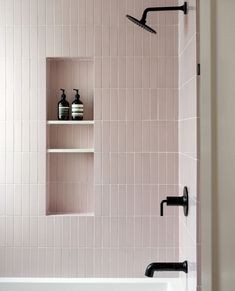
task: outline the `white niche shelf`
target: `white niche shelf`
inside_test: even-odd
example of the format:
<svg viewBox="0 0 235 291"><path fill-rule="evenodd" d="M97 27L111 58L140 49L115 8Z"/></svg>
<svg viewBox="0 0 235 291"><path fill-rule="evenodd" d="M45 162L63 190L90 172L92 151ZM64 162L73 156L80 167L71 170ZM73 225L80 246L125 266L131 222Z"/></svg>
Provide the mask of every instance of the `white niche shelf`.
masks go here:
<svg viewBox="0 0 235 291"><path fill-rule="evenodd" d="M94 153L94 149L47 149L47 153Z"/></svg>
<svg viewBox="0 0 235 291"><path fill-rule="evenodd" d="M53 214L48 213L47 215L52 216L74 216L85 217L83 216L90 217L94 217L94 212L89 212L91 213L57 213L55 214L51 213Z"/></svg>
<svg viewBox="0 0 235 291"><path fill-rule="evenodd" d="M93 108L93 84L94 66L92 58L47 58L46 64L47 88L47 138L47 197L46 201L47 205L47 215L86 216L92 216L94 213L94 125ZM84 103L84 120L57 120L57 105L61 95L60 88L64 88L70 107L75 95L73 89L76 88L80 90L81 101Z"/></svg>
<svg viewBox="0 0 235 291"><path fill-rule="evenodd" d="M94 120L48 120L47 123L49 125L94 125Z"/></svg>

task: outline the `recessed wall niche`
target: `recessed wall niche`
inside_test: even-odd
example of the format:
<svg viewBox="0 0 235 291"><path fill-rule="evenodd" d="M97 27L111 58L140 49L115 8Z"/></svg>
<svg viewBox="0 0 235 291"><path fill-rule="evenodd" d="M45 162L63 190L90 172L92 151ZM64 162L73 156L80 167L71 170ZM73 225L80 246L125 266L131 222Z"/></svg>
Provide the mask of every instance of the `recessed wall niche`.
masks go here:
<svg viewBox="0 0 235 291"><path fill-rule="evenodd" d="M47 58L46 64L47 82L47 148L47 197L46 201L47 205L47 215L93 215L94 209L94 144L93 93L93 83L94 67L92 58ZM71 120L71 104L74 99L75 93L72 89L79 89L81 100L84 105L84 116L83 120ZM70 105L70 120L57 120L57 107L61 94L60 88L64 88L67 99Z"/></svg>

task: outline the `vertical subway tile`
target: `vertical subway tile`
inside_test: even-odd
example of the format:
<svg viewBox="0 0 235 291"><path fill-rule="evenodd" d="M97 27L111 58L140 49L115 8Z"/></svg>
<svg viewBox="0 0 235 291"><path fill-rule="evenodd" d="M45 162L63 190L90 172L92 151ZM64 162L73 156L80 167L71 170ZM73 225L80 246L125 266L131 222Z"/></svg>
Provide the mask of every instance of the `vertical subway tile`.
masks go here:
<svg viewBox="0 0 235 291"><path fill-rule="evenodd" d="M102 216L110 216L110 189L109 185L104 185L102 191Z"/></svg>
<svg viewBox="0 0 235 291"><path fill-rule="evenodd" d="M116 121L118 120L118 108L119 100L118 95L119 91L116 89L111 89L110 92L110 119Z"/></svg>
<svg viewBox="0 0 235 291"><path fill-rule="evenodd" d="M37 185L33 184L35 185L30 185L30 189L29 187L30 193L30 198L29 196L30 202L29 202L30 204L30 215L33 216L37 216L38 214L38 192Z"/></svg>
<svg viewBox="0 0 235 291"><path fill-rule="evenodd" d="M118 61L118 71L119 75L118 76L119 84L119 88L126 88L126 58L122 57L120 57Z"/></svg>
<svg viewBox="0 0 235 291"><path fill-rule="evenodd" d="M39 2L38 3L38 25L45 25L46 23L46 2L47 1L43 0Z"/></svg>
<svg viewBox="0 0 235 291"><path fill-rule="evenodd" d="M118 55L121 56L126 56L126 30L125 26L122 26L121 29L118 30Z"/></svg>
<svg viewBox="0 0 235 291"><path fill-rule="evenodd" d="M111 201L110 206L110 215L113 217L117 217L118 215L118 185L111 185L110 190Z"/></svg>
<svg viewBox="0 0 235 291"><path fill-rule="evenodd" d="M100 27L95 27L94 34L94 46L95 51L94 56L97 57L101 57L102 55L102 28Z"/></svg>
<svg viewBox="0 0 235 291"><path fill-rule="evenodd" d="M102 15L106 15L106 17L103 17L102 20L102 24L105 26L109 26L110 22L110 1L108 0L102 0ZM107 12L108 10L108 14Z"/></svg>
<svg viewBox="0 0 235 291"><path fill-rule="evenodd" d="M30 180L30 165L29 152L26 152L22 153L22 183L24 184L28 184Z"/></svg>
<svg viewBox="0 0 235 291"><path fill-rule="evenodd" d="M132 26L128 26L126 30L126 37L129 41L126 44L126 55L129 57L133 57L134 55L134 27Z"/></svg>
<svg viewBox="0 0 235 291"><path fill-rule="evenodd" d="M22 24L22 18L21 14L22 8L22 1L14 1L14 11L13 9L14 17L14 25L18 25L17 26Z"/></svg>
<svg viewBox="0 0 235 291"><path fill-rule="evenodd" d="M133 153L134 151L134 122L132 121L128 121L126 124L126 151L129 153Z"/></svg>
<svg viewBox="0 0 235 291"><path fill-rule="evenodd" d="M22 218L18 216L14 217L14 246L17 247L21 247L22 245Z"/></svg>
<svg viewBox="0 0 235 291"><path fill-rule="evenodd" d="M9 152L7 151L5 155L5 180L6 184L12 184L14 180L14 156L13 152Z"/></svg>
<svg viewBox="0 0 235 291"><path fill-rule="evenodd" d="M30 212L30 195L29 186L28 184L26 185L22 185L22 215L25 216L29 216Z"/></svg>
<svg viewBox="0 0 235 291"><path fill-rule="evenodd" d="M105 56L102 60L102 87L105 88L110 88L110 59L106 57Z"/></svg>
<svg viewBox="0 0 235 291"><path fill-rule="evenodd" d="M121 217L126 217L127 209L126 199L127 193L126 185L119 185L119 191L118 208L119 210L118 215Z"/></svg>
<svg viewBox="0 0 235 291"><path fill-rule="evenodd" d="M22 156L21 152L15 152L14 157L14 183L19 184L22 182Z"/></svg>
<svg viewBox="0 0 235 291"><path fill-rule="evenodd" d="M79 33L78 31L79 38L78 36L79 41L79 45L78 49L80 57L81 56L86 56L86 28L84 27L79 27Z"/></svg>
<svg viewBox="0 0 235 291"><path fill-rule="evenodd" d="M46 55L46 30L45 26L39 26L38 29L38 55L40 58L44 58Z"/></svg>
<svg viewBox="0 0 235 291"><path fill-rule="evenodd" d="M71 22L70 15L70 7L71 3L69 0L69 2L65 0L62 0L62 23L65 27L66 26L71 24L70 20Z"/></svg>
<svg viewBox="0 0 235 291"><path fill-rule="evenodd" d="M6 217L6 245L9 247L13 246L14 242L14 218L13 216L10 216Z"/></svg>
<svg viewBox="0 0 235 291"><path fill-rule="evenodd" d="M102 90L102 119L107 121L110 120L110 90L106 88Z"/></svg>
<svg viewBox="0 0 235 291"><path fill-rule="evenodd" d="M124 153L120 153L118 156L118 180L119 184L126 184L126 154Z"/></svg>
<svg viewBox="0 0 235 291"><path fill-rule="evenodd" d="M0 194L0 215L3 216L6 214L6 185L2 184L0 186L0 191L1 189Z"/></svg>
<svg viewBox="0 0 235 291"><path fill-rule="evenodd" d="M55 26L54 29L54 55L58 57L60 57L62 54L62 27L60 26Z"/></svg>
<svg viewBox="0 0 235 291"><path fill-rule="evenodd" d="M127 117L127 120L133 120L134 118L134 90L132 89L127 89L126 92L126 109L127 113L128 113L126 117Z"/></svg>
<svg viewBox="0 0 235 291"><path fill-rule="evenodd" d="M14 44L16 44L16 46L14 46L14 57L15 59L19 59L22 55L22 53L24 53L22 49L23 43L23 31L20 26L15 26L14 31ZM26 41L25 48L28 50L27 42Z"/></svg>
<svg viewBox="0 0 235 291"><path fill-rule="evenodd" d="M105 57L109 56L110 54L110 31L109 27L103 27L102 32L102 56Z"/></svg>
<svg viewBox="0 0 235 291"><path fill-rule="evenodd" d="M6 214L12 216L14 213L14 186L10 184L6 186Z"/></svg>
<svg viewBox="0 0 235 291"><path fill-rule="evenodd" d="M102 180L103 184L109 184L110 182L110 154L108 153L104 153L102 156L102 173L103 177L102 177L103 179Z"/></svg>
<svg viewBox="0 0 235 291"><path fill-rule="evenodd" d="M66 26L65 25L62 29L62 55L66 57L70 56L70 27Z"/></svg>
<svg viewBox="0 0 235 291"><path fill-rule="evenodd" d="M46 2L46 24L47 26L51 25L50 26L54 25L55 21L55 16L56 18L54 6L55 1L53 0L49 0L47 1Z"/></svg>
<svg viewBox="0 0 235 291"><path fill-rule="evenodd" d="M102 114L102 93L101 89L97 89L96 87L95 91L94 104L94 119L97 120L101 120Z"/></svg>
<svg viewBox="0 0 235 291"><path fill-rule="evenodd" d="M137 121L142 119L142 90L140 89L135 89L134 92L134 99L135 101L133 102L134 114L134 120Z"/></svg>
<svg viewBox="0 0 235 291"><path fill-rule="evenodd" d="M72 26L71 29L70 47L70 53L71 57L74 57L78 55L78 27L76 26Z"/></svg>
<svg viewBox="0 0 235 291"><path fill-rule="evenodd" d="M33 246L37 246L38 244L38 218L34 217L31 217L30 220L30 245Z"/></svg>
<svg viewBox="0 0 235 291"><path fill-rule="evenodd" d="M110 167L110 183L113 184L117 184L118 182L118 155L117 153L113 153L111 154Z"/></svg>
<svg viewBox="0 0 235 291"><path fill-rule="evenodd" d="M112 57L110 61L110 87L113 88L118 88L118 68L117 70L118 66L118 58L114 57Z"/></svg>
<svg viewBox="0 0 235 291"><path fill-rule="evenodd" d="M78 13L79 24L78 22L79 26L85 26L86 24L86 1L84 0L79 0L78 2L79 6L78 8L79 14Z"/></svg>
<svg viewBox="0 0 235 291"><path fill-rule="evenodd" d="M94 1L94 12L95 10L94 18L94 22L95 26L101 26L102 24L102 0L98 0Z"/></svg>
<svg viewBox="0 0 235 291"><path fill-rule="evenodd" d="M102 65L101 58L96 58L95 61L95 74L94 72L95 76L95 88L101 88L102 80Z"/></svg>
<svg viewBox="0 0 235 291"><path fill-rule="evenodd" d="M119 89L118 107L118 119L119 121L124 120L126 120L126 90L122 89Z"/></svg>
<svg viewBox="0 0 235 291"><path fill-rule="evenodd" d="M4 0L2 0L0 3L0 11L1 11L0 17L1 21L0 19L0 25L5 25L6 19L6 4Z"/></svg>
<svg viewBox="0 0 235 291"><path fill-rule="evenodd" d="M94 147L96 152L101 152L102 148L102 130L101 123L100 121L96 121L95 125L94 126Z"/></svg>
<svg viewBox="0 0 235 291"><path fill-rule="evenodd" d="M22 29L22 57L25 58L29 58L30 54L30 50L29 47L30 49L29 43L30 45L30 28L27 26L23 26Z"/></svg>
<svg viewBox="0 0 235 291"><path fill-rule="evenodd" d="M78 4L79 1L75 0L71 0L70 8L71 24L72 25L77 26L78 24L78 6L79 2Z"/></svg>
<svg viewBox="0 0 235 291"><path fill-rule="evenodd" d="M126 122L119 122L118 133L118 151L123 153L126 152Z"/></svg>
<svg viewBox="0 0 235 291"><path fill-rule="evenodd" d="M110 152L110 122L106 121L104 122L103 123L102 143L102 150L105 154L106 153Z"/></svg>
<svg viewBox="0 0 235 291"><path fill-rule="evenodd" d="M47 26L46 29L46 56L53 56L54 54L54 30L53 26Z"/></svg>
<svg viewBox="0 0 235 291"><path fill-rule="evenodd" d="M141 123L142 125L141 121L138 121L134 122L134 151L138 153L140 153L142 150L142 128Z"/></svg>
<svg viewBox="0 0 235 291"><path fill-rule="evenodd" d="M29 9L30 15L30 25L35 25L35 26L37 25L37 21L38 15L37 16L38 10L37 0L30 0L30 11Z"/></svg>
<svg viewBox="0 0 235 291"><path fill-rule="evenodd" d="M115 27L111 27L110 30L110 54L113 58L114 57L118 56L118 29Z"/></svg>

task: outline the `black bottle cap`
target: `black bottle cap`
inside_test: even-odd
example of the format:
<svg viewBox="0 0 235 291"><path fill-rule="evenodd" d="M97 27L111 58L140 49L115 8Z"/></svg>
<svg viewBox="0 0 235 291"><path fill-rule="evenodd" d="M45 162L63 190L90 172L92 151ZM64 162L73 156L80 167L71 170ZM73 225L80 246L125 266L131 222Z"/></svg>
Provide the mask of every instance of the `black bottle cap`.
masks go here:
<svg viewBox="0 0 235 291"><path fill-rule="evenodd" d="M66 97L65 93L65 89L62 88L60 89L62 92L61 98L65 99Z"/></svg>
<svg viewBox="0 0 235 291"><path fill-rule="evenodd" d="M75 99L76 98L78 98L79 99L80 97L79 93L79 89L74 89L72 90L76 91Z"/></svg>

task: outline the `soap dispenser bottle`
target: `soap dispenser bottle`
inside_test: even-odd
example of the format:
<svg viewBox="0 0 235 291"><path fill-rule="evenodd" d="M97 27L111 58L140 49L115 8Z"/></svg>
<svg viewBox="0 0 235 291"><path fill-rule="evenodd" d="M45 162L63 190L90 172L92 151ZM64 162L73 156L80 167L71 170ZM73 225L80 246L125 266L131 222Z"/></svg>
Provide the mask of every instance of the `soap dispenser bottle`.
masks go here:
<svg viewBox="0 0 235 291"><path fill-rule="evenodd" d="M58 120L68 120L69 118L69 102L66 100L65 89L60 89L62 92L61 99L58 103Z"/></svg>
<svg viewBox="0 0 235 291"><path fill-rule="evenodd" d="M83 104L80 99L79 90L77 89L72 89L77 92L76 93L74 101L72 103L72 108L71 112L72 120L82 120L83 118Z"/></svg>

